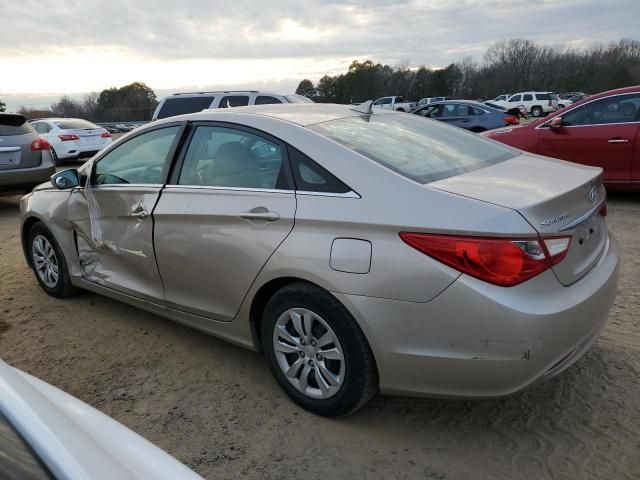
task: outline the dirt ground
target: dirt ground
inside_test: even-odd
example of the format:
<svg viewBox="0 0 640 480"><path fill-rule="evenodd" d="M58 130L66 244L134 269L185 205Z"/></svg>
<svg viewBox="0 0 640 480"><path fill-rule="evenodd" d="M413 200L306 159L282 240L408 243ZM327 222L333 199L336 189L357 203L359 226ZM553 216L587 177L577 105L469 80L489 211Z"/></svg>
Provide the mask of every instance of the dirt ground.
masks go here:
<svg viewBox="0 0 640 480"><path fill-rule="evenodd" d="M464 401L377 397L366 407L350 417L330 420L311 415L291 403L280 390L259 356L164 319L87 292L65 301L49 298L40 288L23 260L18 233L18 198L0 200L0 355L5 361L67 391L133 429L207 478L283 479L415 479L640 479L640 195L610 194L609 225L621 243L623 254L619 293L607 327L593 349L573 367L551 381L511 397L489 401Z"/></svg>

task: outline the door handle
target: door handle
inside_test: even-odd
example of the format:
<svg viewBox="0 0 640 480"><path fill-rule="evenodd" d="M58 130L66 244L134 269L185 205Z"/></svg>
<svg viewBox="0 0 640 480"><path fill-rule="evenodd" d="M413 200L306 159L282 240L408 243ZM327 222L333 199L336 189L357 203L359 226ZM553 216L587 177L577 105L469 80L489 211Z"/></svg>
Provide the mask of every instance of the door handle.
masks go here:
<svg viewBox="0 0 640 480"><path fill-rule="evenodd" d="M621 143L625 143L629 142L629 139L619 138L613 138L615 139L610 139L609 138L608 143L615 143L613 144Z"/></svg>
<svg viewBox="0 0 640 480"><path fill-rule="evenodd" d="M138 218L144 219L148 217L149 213L146 211L142 205L139 205L131 212L131 216Z"/></svg>
<svg viewBox="0 0 640 480"><path fill-rule="evenodd" d="M280 216L277 212L271 211L264 207L257 207L245 212L241 213L240 217L247 220L263 220L269 222L273 222L279 220Z"/></svg>

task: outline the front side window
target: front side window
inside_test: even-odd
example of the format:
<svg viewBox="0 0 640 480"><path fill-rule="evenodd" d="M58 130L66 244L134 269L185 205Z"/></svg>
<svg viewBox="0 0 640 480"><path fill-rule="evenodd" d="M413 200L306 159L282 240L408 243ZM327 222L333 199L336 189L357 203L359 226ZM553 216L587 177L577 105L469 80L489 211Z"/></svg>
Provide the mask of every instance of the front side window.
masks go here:
<svg viewBox="0 0 640 480"><path fill-rule="evenodd" d="M291 189L286 174L283 148L280 144L246 131L233 128L214 126L198 126L189 145L178 180L179 185L244 188Z"/></svg>
<svg viewBox="0 0 640 480"><path fill-rule="evenodd" d="M373 114L333 120L312 125L309 128L325 136L403 176L423 184L457 175L498 163L517 156L520 152L504 145L438 122L426 122L412 115Z"/></svg>
<svg viewBox="0 0 640 480"><path fill-rule="evenodd" d="M169 155L176 136L180 130L179 125L150 131L139 135L129 140L110 151L96 163L93 184L98 185L131 184L159 184L163 182L165 168L170 160Z"/></svg>
<svg viewBox="0 0 640 480"><path fill-rule="evenodd" d="M594 101L578 107L568 112L562 116L563 124L567 126L572 126L619 123L640 122L640 94L634 94L632 95L621 95L609 97Z"/></svg>
<svg viewBox="0 0 640 480"><path fill-rule="evenodd" d="M524 94L523 97L523 101L533 101L533 95L531 94ZM540 99L539 95L538 98L539 99Z"/></svg>
<svg viewBox="0 0 640 480"><path fill-rule="evenodd" d="M247 106L249 102L249 97L245 95L236 95L234 96L225 96L221 98L219 104L219 108L227 108L232 107Z"/></svg>

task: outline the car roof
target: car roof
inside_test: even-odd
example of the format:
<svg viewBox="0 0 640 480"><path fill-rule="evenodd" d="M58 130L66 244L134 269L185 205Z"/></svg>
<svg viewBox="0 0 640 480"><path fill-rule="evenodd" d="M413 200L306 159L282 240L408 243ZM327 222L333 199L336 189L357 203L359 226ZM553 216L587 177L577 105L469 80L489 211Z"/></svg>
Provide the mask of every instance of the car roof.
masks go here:
<svg viewBox="0 0 640 480"><path fill-rule="evenodd" d="M285 94L270 91L248 90L218 90L216 91L210 91L188 92L180 92L171 94L164 97L165 99L177 97L191 97L205 95L230 94L247 95L257 94L255 95L274 95L285 96Z"/></svg>
<svg viewBox="0 0 640 480"><path fill-rule="evenodd" d="M229 114L242 114L266 116L303 126L344 118L362 116L362 113L352 109L353 107L349 105L304 103L298 104L279 104L257 105L242 107L235 107L227 109L206 109L201 112L192 114L185 115L184 117L195 120L220 120L220 115ZM391 114L403 114L398 112L386 111L382 113L375 112L376 115Z"/></svg>

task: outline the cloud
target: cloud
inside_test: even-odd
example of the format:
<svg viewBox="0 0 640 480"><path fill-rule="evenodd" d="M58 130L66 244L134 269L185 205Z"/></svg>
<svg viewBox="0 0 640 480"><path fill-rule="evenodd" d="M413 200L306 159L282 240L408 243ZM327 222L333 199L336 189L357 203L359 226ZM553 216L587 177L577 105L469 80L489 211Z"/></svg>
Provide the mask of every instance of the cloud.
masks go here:
<svg viewBox="0 0 640 480"><path fill-rule="evenodd" d="M404 0L336 0L276 1L236 0L229 2L202 0L151 0L123 1L69 0L65 2L49 2L44 12L40 0L23 0L19 2L4 2L2 7L3 27L0 31L0 65L24 68L32 75L38 63L51 69L39 79L5 78L0 88L16 92L26 88L49 92L54 87L72 91L102 88L127 77L127 73L144 73L146 64L156 78L140 78L148 83L186 85L236 82L242 74L253 75L245 81L282 81L284 74L311 77L344 68L354 58L368 58L391 64L408 59L412 65L442 66L470 55L480 60L485 49L498 39L521 37L552 44L578 45L638 36L637 21L640 16L640 2L633 0L610 1L605 9L599 0L546 0L535 2L524 0ZM61 77L66 83L52 82L50 75ZM203 65L201 75L193 65L199 62ZM239 75L230 74L229 69L235 69ZM185 75L180 78L181 65Z"/></svg>

